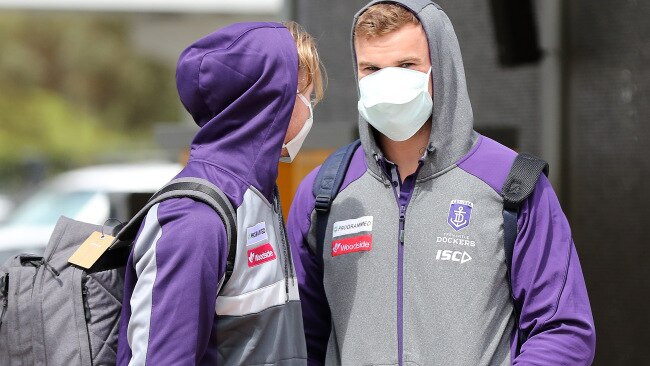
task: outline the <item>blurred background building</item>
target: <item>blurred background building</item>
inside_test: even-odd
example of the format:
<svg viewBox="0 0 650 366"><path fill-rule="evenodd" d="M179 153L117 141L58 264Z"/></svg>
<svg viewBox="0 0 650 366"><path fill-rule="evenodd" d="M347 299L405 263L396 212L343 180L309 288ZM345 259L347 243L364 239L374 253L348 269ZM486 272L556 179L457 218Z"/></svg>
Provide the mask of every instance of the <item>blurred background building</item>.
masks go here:
<svg viewBox="0 0 650 366"><path fill-rule="evenodd" d="M540 155L551 163L551 179L570 222L586 280L595 317L598 343L595 365L641 365L647 363L643 347L650 342L647 330L650 318L644 299L650 296L649 266L644 263L650 244L643 228L650 220L650 195L644 188L650 179L650 132L646 126L650 116L650 1L560 0L438 0L454 24L462 50L477 130L515 149ZM281 166L279 182L287 210L292 193L303 176L322 161L329 151L356 138L356 89L350 53L350 28L353 14L367 1L355 0L306 1L302 0L146 0L0 0L0 196L19 197L32 185L53 173L82 165L150 159L184 160L187 145L196 129L176 97L174 77L175 61L184 47L205 34L235 21L295 19L319 39L319 49L330 78L326 98L315 110L315 125L296 163Z"/></svg>

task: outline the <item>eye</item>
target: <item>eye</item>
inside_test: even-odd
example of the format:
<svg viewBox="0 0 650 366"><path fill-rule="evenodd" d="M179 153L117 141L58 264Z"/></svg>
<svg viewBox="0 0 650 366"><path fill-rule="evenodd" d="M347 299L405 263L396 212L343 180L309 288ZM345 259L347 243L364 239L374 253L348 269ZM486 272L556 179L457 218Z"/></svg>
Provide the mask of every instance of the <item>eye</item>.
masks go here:
<svg viewBox="0 0 650 366"><path fill-rule="evenodd" d="M413 64L415 63L403 63L399 65L399 67L404 68L409 68L415 65Z"/></svg>
<svg viewBox="0 0 650 366"><path fill-rule="evenodd" d="M370 72L374 72L380 70L378 67L374 66L369 66L364 68L364 71Z"/></svg>

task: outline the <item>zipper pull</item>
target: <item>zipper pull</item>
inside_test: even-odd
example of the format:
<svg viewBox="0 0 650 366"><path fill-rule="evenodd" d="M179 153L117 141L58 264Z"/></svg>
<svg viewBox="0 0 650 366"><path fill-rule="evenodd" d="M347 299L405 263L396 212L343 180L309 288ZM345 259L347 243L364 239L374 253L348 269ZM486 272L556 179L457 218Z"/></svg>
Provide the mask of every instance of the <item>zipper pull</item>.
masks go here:
<svg viewBox="0 0 650 366"><path fill-rule="evenodd" d="M400 215L399 219L400 223L399 228L399 241L401 245L404 245L405 229L404 231L405 221L405 206L401 204L400 209Z"/></svg>

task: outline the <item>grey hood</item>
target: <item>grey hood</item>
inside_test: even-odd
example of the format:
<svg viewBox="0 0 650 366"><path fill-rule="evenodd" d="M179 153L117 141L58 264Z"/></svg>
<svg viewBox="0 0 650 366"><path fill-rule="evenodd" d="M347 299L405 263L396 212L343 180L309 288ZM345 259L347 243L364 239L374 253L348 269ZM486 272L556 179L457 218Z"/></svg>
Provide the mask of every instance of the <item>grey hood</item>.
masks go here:
<svg viewBox="0 0 650 366"><path fill-rule="evenodd" d="M428 178L454 164L468 153L479 137L473 130L473 114L466 86L465 74L459 44L451 22L439 5L427 0L412 0L390 1L375 0L370 2L354 16L352 31L352 51L355 77L357 77L357 63L354 45L354 28L360 15L370 6L380 3L394 3L399 4L412 11L421 22L428 39L432 69L433 87L433 100L432 129L425 161L418 178L420 180ZM366 155L369 160L369 168L378 175L382 174L374 161L376 156L384 156L374 139L373 128L363 117L359 116L359 128L360 136Z"/></svg>

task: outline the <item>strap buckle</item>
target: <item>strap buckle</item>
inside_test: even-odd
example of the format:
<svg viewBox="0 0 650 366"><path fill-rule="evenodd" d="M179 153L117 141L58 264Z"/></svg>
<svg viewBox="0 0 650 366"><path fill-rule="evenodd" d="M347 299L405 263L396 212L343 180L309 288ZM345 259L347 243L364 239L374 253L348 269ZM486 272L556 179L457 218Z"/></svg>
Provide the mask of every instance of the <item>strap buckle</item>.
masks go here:
<svg viewBox="0 0 650 366"><path fill-rule="evenodd" d="M315 203L315 207L316 211L321 212L327 212L330 210L331 204L331 197L328 195L317 195Z"/></svg>

